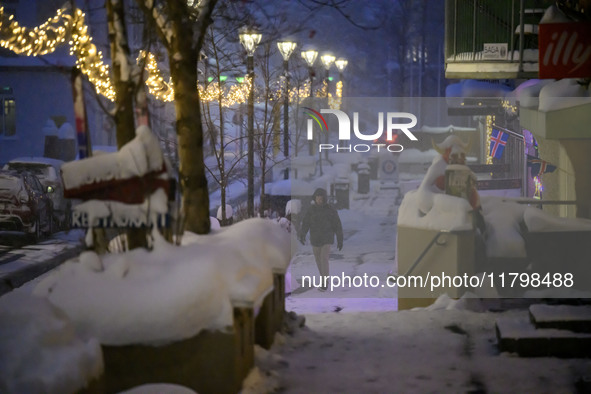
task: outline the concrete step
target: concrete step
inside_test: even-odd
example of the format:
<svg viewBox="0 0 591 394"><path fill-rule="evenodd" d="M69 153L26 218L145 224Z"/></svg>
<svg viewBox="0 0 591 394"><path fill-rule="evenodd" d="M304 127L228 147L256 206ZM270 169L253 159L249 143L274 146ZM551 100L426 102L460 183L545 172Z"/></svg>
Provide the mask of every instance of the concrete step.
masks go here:
<svg viewBox="0 0 591 394"><path fill-rule="evenodd" d="M524 313L516 316L507 316L496 319L496 331L499 349L504 352L511 352L523 357L555 357L570 358L591 357L591 334L583 333L577 333L572 331L550 328L537 328L532 322L528 314Z"/></svg>
<svg viewBox="0 0 591 394"><path fill-rule="evenodd" d="M569 330L574 332L585 333L591 333L591 305L556 305L534 304L529 307L530 318L533 324L538 328L549 328Z"/></svg>

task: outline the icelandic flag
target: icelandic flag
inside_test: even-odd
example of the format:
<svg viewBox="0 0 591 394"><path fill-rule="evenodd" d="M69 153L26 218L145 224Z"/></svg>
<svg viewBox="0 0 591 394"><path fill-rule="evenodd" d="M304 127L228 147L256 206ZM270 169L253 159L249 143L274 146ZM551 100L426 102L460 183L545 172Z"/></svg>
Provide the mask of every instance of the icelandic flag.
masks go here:
<svg viewBox="0 0 591 394"><path fill-rule="evenodd" d="M500 158L502 155L509 136L508 134L496 129L492 129L490 141L490 151L489 153L491 157L496 158Z"/></svg>
<svg viewBox="0 0 591 394"><path fill-rule="evenodd" d="M537 176L555 171L558 168L546 161L540 159L533 156L527 155L527 165L531 168L531 172L532 176Z"/></svg>

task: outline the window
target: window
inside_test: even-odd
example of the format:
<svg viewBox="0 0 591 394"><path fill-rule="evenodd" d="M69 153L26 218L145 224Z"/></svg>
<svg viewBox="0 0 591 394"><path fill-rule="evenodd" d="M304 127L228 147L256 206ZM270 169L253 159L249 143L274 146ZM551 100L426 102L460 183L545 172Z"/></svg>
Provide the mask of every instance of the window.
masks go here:
<svg viewBox="0 0 591 394"><path fill-rule="evenodd" d="M0 100L1 109L0 130L0 135L9 136L14 136L16 133L16 102L14 98L10 97L2 97Z"/></svg>

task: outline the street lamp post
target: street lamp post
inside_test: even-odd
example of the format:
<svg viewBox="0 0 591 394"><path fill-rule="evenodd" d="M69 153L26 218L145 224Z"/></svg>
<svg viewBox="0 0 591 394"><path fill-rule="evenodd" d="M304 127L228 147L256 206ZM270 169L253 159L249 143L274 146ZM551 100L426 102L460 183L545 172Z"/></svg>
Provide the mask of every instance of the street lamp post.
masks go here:
<svg viewBox="0 0 591 394"><path fill-rule="evenodd" d="M325 97L327 98L327 103L326 103L328 106L329 88L329 72L330 68L334 62L336 57L330 54L327 53L321 56L321 61L326 71L325 75L326 91ZM328 133L325 133L325 143L328 144ZM325 157L328 161L328 157L329 155L328 150L325 150Z"/></svg>
<svg viewBox="0 0 591 394"><path fill-rule="evenodd" d="M342 84L343 78L343 74L344 70L347 66L348 65L348 61L347 60L343 58L340 58L335 61L335 65L339 71L339 80ZM344 96L343 92L342 94L341 92L341 96ZM344 90L344 87L341 88Z"/></svg>
<svg viewBox="0 0 591 394"><path fill-rule="evenodd" d="M247 215L254 218L254 64L253 55L263 35L252 32L244 32L239 35L240 41L247 53L247 70L248 80L250 84L248 99L248 123L247 127L248 137L247 167Z"/></svg>
<svg viewBox="0 0 591 394"><path fill-rule="evenodd" d="M339 98L338 85L337 86L337 90L335 95L337 96L337 100L341 100L340 102L342 105L342 97L344 97L344 91L343 74L344 70L347 66L348 62L345 58L340 58L335 61L335 65L339 71L339 82L341 85L340 90L340 96ZM339 146L342 146L342 142L343 141L339 140Z"/></svg>
<svg viewBox="0 0 591 394"><path fill-rule="evenodd" d="M308 66L310 84L309 95L310 98L313 97L313 79L314 73L313 66L317 58L318 54L316 50L311 49L306 51L302 51L301 54L302 57ZM309 143L309 153L311 157L314 154L313 143L311 140ZM320 172L322 175L322 168L320 165Z"/></svg>
<svg viewBox="0 0 591 394"><path fill-rule="evenodd" d="M305 61L308 66L310 85L309 97L313 97L313 74L314 76L313 66L315 62L318 55L318 51L312 49L311 50L303 51L301 53L302 57Z"/></svg>
<svg viewBox="0 0 591 394"><path fill-rule="evenodd" d="M328 99L329 89L329 72L330 68L335 61L335 56L332 55L327 53L321 56L321 61L326 71L325 75L326 91L325 97L327 97Z"/></svg>
<svg viewBox="0 0 591 394"><path fill-rule="evenodd" d="M283 62L285 77L284 108L284 119L283 142L283 151L285 160L287 160L289 153L289 133L288 129L289 125L289 77L288 62L289 58L295 49L297 45L295 42L284 41L276 43L283 58L284 62ZM289 167L286 167L284 175L284 179L289 179Z"/></svg>

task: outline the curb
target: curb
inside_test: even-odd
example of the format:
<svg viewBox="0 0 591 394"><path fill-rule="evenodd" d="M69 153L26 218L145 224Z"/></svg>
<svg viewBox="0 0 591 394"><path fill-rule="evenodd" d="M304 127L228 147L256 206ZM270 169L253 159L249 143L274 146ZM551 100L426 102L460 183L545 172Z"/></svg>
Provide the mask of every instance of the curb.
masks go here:
<svg viewBox="0 0 591 394"><path fill-rule="evenodd" d="M39 263L26 266L19 270L9 273L0 280L0 296L1 296L11 291L36 278L60 265L64 262L78 255L85 249L84 245L80 244L67 249L61 253L49 259Z"/></svg>

